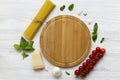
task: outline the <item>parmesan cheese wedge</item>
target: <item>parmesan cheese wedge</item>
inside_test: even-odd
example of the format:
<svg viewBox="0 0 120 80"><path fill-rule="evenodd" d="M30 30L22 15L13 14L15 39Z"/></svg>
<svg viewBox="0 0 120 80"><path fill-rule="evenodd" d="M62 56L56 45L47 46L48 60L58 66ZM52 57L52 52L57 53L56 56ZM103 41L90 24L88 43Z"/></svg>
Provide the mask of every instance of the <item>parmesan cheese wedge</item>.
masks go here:
<svg viewBox="0 0 120 80"><path fill-rule="evenodd" d="M44 66L40 53L38 51L34 51L32 54L32 63L33 69L43 69L44 67Z"/></svg>

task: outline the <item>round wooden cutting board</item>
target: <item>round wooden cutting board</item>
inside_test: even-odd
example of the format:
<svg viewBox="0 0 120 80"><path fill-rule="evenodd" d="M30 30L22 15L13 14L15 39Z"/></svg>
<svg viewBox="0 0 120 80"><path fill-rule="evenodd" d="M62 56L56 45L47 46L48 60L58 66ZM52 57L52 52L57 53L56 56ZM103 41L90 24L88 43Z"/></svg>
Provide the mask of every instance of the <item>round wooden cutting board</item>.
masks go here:
<svg viewBox="0 0 120 80"><path fill-rule="evenodd" d="M47 60L53 64L57 66L64 67L70 67L74 66L78 64L85 59L85 58L88 54L91 46L91 38L89 29L87 27L84 22L77 18L73 16L67 15L61 15L53 18L49 21L48 22L43 29L40 38L40 44L42 52Z"/></svg>

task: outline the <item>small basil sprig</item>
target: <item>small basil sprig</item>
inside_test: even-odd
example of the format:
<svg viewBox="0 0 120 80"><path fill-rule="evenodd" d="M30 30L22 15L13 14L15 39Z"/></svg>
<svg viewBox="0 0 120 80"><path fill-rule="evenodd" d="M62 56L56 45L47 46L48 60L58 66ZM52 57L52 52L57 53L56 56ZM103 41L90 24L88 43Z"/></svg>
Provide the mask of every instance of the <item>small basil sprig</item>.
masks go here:
<svg viewBox="0 0 120 80"><path fill-rule="evenodd" d="M92 40L95 42L97 39L97 37L98 25L96 22L94 25L94 28L92 34Z"/></svg>
<svg viewBox="0 0 120 80"><path fill-rule="evenodd" d="M63 11L65 9L65 5L63 5L60 7L60 11Z"/></svg>
<svg viewBox="0 0 120 80"><path fill-rule="evenodd" d="M23 61L25 57L26 59L29 55L24 52L22 54L23 57Z"/></svg>
<svg viewBox="0 0 120 80"><path fill-rule="evenodd" d="M25 37L21 37L20 42L20 44L14 44L14 47L16 50L23 51L22 55L23 57L23 59L29 56L28 55L28 54L25 53L25 51L33 51L35 49L33 47L34 41L28 41L23 38Z"/></svg>
<svg viewBox="0 0 120 80"><path fill-rule="evenodd" d="M74 7L74 4L70 4L68 8L69 11L72 11Z"/></svg>
<svg viewBox="0 0 120 80"><path fill-rule="evenodd" d="M29 51L33 51L34 50L33 45L34 41L28 41L26 40L22 37L21 36L20 43L21 44L14 44L14 48L17 50L22 50Z"/></svg>

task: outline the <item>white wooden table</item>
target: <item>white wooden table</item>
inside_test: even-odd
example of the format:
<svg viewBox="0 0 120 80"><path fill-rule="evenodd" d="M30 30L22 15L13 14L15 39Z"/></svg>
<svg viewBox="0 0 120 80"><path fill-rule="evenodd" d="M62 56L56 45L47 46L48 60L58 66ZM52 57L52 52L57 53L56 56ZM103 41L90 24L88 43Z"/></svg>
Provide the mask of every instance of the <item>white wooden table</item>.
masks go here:
<svg viewBox="0 0 120 80"><path fill-rule="evenodd" d="M42 56L45 66L48 66L48 72L44 70L42 70L36 71L32 70L31 55L27 58L23 60L20 52L18 52L13 48L13 44L15 43L19 43L20 38L23 34L23 32L29 24L36 14L42 5L44 1L42 0L0 0L0 80L120 80L120 30L120 0L51 0L57 5L54 10L46 20L47 21L51 19L53 17L60 14L70 14L82 19L86 24L89 19L92 21L92 25L88 25L88 27L92 33L93 25L97 21L99 25L98 36L97 42L92 44L91 50L95 48L96 46L105 47L107 50L107 52L103 59L101 59L94 69L85 79L79 78L75 78L74 74L73 73L74 71L79 65L72 68L61 68L62 70L62 75L59 79L55 79L51 73L51 69L55 66L51 64ZM45 22L38 32L33 40L35 41L34 46L37 51L39 48L39 39L40 33L45 24ZM73 11L71 13L67 8L67 6L72 3L74 3L75 7ZM77 12L81 11L89 13L86 17L82 15L78 17ZM59 9L59 7L64 4L66 5L66 8L62 13ZM106 37L104 43L100 44L99 42L102 37ZM67 76L64 71L67 71L71 73L71 75Z"/></svg>

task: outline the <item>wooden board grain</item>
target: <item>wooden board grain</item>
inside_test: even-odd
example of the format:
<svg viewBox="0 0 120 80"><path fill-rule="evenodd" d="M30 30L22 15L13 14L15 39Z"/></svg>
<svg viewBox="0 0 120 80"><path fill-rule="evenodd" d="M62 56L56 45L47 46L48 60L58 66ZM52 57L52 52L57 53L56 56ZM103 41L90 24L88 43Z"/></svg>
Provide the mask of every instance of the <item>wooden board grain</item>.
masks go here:
<svg viewBox="0 0 120 80"><path fill-rule="evenodd" d="M67 15L61 15L53 18L49 21L48 22L43 29L40 38L40 45L43 53L47 60L53 64L57 66L64 67L70 67L74 66L78 64L82 61L83 61L86 56L88 55L91 45L91 38L89 29L87 27L84 22L77 18L73 16Z"/></svg>

